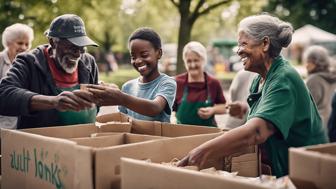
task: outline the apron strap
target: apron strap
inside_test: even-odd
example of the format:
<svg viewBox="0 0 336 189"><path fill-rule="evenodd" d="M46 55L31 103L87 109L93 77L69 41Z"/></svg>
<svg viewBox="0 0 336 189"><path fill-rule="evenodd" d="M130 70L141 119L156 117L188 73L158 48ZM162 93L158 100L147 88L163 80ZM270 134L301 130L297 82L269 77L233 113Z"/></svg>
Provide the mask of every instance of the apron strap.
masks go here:
<svg viewBox="0 0 336 189"><path fill-rule="evenodd" d="M202 73L204 74L205 81L204 81L206 86L206 90L207 98L205 102L207 103L211 102L209 103L212 103L212 99L209 90L210 92L209 87L209 86L207 82L208 78L206 77L208 77L206 73ZM189 92L188 87L188 75L187 73L185 81L186 85L184 86L182 100L183 102L183 100L187 100L188 90Z"/></svg>

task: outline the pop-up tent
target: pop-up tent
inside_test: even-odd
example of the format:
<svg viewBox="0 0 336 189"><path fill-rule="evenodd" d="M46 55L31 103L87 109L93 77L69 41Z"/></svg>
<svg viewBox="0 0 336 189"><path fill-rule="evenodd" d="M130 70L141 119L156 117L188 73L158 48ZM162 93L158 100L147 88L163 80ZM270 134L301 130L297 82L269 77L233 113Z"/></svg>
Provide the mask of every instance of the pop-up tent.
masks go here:
<svg viewBox="0 0 336 189"><path fill-rule="evenodd" d="M313 44L318 44L325 43L336 42L336 35L323 30L314 26L310 25L306 25L296 30L295 31L292 37L292 40L291 45L296 45L305 46Z"/></svg>

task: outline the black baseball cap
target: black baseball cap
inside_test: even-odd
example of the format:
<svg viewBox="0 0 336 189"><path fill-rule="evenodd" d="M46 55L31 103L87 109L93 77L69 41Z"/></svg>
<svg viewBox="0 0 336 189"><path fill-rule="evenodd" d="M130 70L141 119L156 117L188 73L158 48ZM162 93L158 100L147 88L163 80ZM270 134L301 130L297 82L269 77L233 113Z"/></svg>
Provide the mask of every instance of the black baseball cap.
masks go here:
<svg viewBox="0 0 336 189"><path fill-rule="evenodd" d="M46 36L50 37L65 38L72 43L77 46L95 46L97 47L98 45L86 35L84 22L83 21L79 16L72 14L65 14L57 17L51 22L50 27L45 33Z"/></svg>

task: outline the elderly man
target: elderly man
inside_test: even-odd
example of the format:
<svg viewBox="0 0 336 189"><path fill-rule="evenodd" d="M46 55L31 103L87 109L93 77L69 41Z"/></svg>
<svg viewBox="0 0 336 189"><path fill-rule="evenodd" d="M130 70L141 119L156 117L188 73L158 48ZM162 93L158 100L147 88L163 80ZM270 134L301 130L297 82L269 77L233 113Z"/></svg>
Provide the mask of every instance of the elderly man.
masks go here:
<svg viewBox="0 0 336 189"><path fill-rule="evenodd" d="M98 69L94 58L84 51L86 46L99 46L86 35L84 23L79 16L71 14L65 14L54 19L46 33L49 43L38 47L29 52L19 54L14 60L13 66L8 72L7 76L2 79L0 86L0 114L8 116L18 116L17 129L86 123L94 122L97 111L97 108L92 104L93 98L92 94L84 90L79 90L81 84L97 84L98 80Z"/></svg>

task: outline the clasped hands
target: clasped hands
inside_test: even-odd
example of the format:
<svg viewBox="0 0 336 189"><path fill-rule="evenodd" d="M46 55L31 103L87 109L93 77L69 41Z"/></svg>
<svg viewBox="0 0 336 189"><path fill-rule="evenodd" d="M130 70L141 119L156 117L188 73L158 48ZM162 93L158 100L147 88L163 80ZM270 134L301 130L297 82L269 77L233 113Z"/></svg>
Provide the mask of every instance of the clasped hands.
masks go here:
<svg viewBox="0 0 336 189"><path fill-rule="evenodd" d="M64 91L58 95L54 97L53 103L55 108L60 111L80 111L84 109L88 109L92 108L95 104L99 106L114 105L118 105L120 102L120 96L121 92L116 84L102 84L98 85L90 84L82 84L80 90L68 91Z"/></svg>

